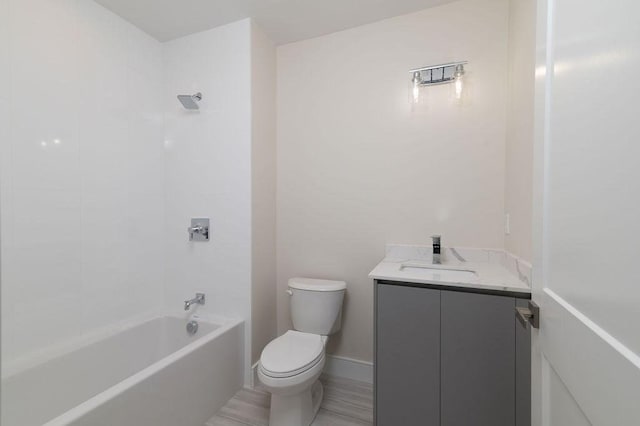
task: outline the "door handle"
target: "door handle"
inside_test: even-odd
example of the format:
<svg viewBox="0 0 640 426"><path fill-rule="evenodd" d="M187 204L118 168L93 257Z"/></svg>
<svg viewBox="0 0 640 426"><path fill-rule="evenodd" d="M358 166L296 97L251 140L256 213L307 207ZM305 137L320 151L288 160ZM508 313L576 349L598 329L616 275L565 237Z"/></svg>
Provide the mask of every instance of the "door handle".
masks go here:
<svg viewBox="0 0 640 426"><path fill-rule="evenodd" d="M526 328L528 322L534 328L539 329L539 312L540 310L538 305L529 299L527 307L515 307L515 314L521 325Z"/></svg>

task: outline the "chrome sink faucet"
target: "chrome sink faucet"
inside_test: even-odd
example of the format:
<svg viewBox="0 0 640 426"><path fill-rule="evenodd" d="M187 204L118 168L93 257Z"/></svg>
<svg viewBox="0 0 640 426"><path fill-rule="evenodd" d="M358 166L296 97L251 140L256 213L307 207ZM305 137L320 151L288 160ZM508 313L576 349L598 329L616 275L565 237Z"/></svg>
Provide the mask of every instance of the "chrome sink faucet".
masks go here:
<svg viewBox="0 0 640 426"><path fill-rule="evenodd" d="M434 235L431 237L433 241L432 245L433 249L432 262L434 264L441 264L441 236L439 235Z"/></svg>
<svg viewBox="0 0 640 426"><path fill-rule="evenodd" d="M205 303L205 294L203 293L196 293L196 297L190 300L186 300L184 303L184 310L187 311L193 304L197 304L204 305Z"/></svg>

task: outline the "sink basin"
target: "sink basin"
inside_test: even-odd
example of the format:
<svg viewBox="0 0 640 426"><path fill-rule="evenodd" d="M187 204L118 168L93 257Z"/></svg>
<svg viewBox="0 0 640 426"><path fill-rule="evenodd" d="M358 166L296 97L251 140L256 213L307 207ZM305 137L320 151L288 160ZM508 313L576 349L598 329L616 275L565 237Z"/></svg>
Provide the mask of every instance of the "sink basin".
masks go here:
<svg viewBox="0 0 640 426"><path fill-rule="evenodd" d="M477 279L477 275L475 271L469 269L446 266L447 265L438 265L416 262L406 262L400 265L400 271L410 273L414 277L426 280L454 282L472 282Z"/></svg>

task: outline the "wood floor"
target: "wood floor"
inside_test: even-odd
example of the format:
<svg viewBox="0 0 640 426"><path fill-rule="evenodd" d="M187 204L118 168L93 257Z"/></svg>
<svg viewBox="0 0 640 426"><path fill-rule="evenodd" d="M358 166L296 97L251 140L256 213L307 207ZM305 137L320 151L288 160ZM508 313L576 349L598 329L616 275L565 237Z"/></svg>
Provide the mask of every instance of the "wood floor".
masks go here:
<svg viewBox="0 0 640 426"><path fill-rule="evenodd" d="M311 426L353 426L372 425L373 417L373 394L371 385L365 383L329 376L322 376L320 380L324 387L324 397L319 411ZM259 389L242 389L215 415L204 426L268 426L270 396L267 392Z"/></svg>

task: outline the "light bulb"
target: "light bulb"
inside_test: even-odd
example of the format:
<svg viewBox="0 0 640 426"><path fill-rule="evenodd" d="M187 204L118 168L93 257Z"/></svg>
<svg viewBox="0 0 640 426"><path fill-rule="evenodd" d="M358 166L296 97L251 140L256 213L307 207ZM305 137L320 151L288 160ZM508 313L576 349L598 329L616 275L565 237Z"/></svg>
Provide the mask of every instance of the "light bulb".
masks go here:
<svg viewBox="0 0 640 426"><path fill-rule="evenodd" d="M456 100L460 100L462 97L463 88L463 84L464 66L461 64L456 65L454 75L453 73L454 80L455 96Z"/></svg>
<svg viewBox="0 0 640 426"><path fill-rule="evenodd" d="M460 100L462 96L463 84L462 78L460 77L458 77L455 81L455 96L457 100Z"/></svg>
<svg viewBox="0 0 640 426"><path fill-rule="evenodd" d="M420 89L418 84L414 83L412 91L413 98L413 102L416 103L420 102L419 101Z"/></svg>
<svg viewBox="0 0 640 426"><path fill-rule="evenodd" d="M421 76L419 71L415 71L413 75L412 82L412 100L414 104L415 104L419 103L420 99L420 85L422 81Z"/></svg>

